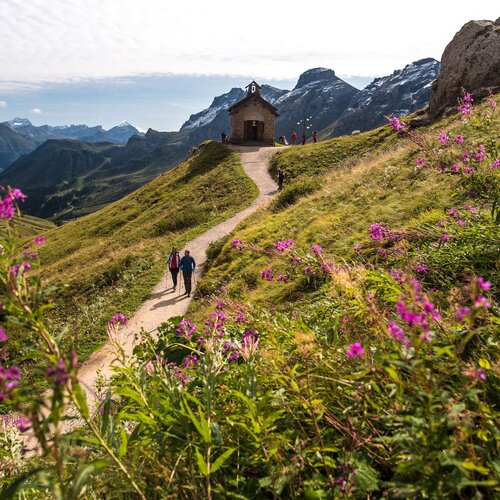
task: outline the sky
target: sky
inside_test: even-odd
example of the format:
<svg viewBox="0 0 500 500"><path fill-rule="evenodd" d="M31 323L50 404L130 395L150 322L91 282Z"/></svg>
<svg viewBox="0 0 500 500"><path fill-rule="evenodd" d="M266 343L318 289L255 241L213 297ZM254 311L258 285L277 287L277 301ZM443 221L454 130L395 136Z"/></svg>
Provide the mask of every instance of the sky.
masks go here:
<svg viewBox="0 0 500 500"><path fill-rule="evenodd" d="M74 123L101 124L108 128L125 120L143 129L176 130L190 115L208 106L215 95L229 91L232 86L243 86L253 79L282 88L292 88L303 71L316 67L326 67L359 88L378 76L387 75L413 61L426 57L440 58L445 47L462 25L471 19L496 19L500 14L497 2L492 0L441 2L426 0L415 2L392 0L341 2L330 0L271 2L259 0L186 0L182 2L167 0L0 0L0 122L18 116L29 118L35 124L65 124Z"/></svg>

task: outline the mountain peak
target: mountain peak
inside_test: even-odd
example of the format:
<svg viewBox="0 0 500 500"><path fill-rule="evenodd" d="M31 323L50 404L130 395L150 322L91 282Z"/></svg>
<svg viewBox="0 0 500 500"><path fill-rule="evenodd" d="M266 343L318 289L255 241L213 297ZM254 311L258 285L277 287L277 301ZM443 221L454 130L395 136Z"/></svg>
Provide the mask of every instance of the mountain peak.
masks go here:
<svg viewBox="0 0 500 500"><path fill-rule="evenodd" d="M32 124L29 119L17 117L16 117L9 121L8 122L11 127L29 126L33 125Z"/></svg>
<svg viewBox="0 0 500 500"><path fill-rule="evenodd" d="M300 75L298 82L295 89L300 88L313 82L322 82L329 81L333 80L337 78L334 71L330 69L326 68L319 67L317 68L309 69Z"/></svg>

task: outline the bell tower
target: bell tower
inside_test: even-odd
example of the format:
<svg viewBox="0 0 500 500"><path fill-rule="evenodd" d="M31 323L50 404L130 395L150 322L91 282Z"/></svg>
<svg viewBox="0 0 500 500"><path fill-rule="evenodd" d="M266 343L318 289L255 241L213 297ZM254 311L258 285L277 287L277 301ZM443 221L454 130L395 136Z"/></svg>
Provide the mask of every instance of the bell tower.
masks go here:
<svg viewBox="0 0 500 500"><path fill-rule="evenodd" d="M253 95L258 96L260 96L260 85L259 85L254 81L253 80L250 84L245 87L247 91L247 97L249 97Z"/></svg>

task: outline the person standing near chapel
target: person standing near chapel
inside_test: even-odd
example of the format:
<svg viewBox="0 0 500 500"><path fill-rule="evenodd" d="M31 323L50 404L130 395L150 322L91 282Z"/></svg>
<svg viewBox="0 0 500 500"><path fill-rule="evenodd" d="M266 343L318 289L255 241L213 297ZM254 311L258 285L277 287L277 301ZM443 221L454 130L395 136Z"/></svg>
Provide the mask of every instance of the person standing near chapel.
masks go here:
<svg viewBox="0 0 500 500"><path fill-rule="evenodd" d="M297 137L297 135L295 131L294 130L291 136L291 139L292 145L295 145Z"/></svg>
<svg viewBox="0 0 500 500"><path fill-rule="evenodd" d="M315 131L317 130L313 131L312 137L313 139L313 143L316 143L317 141L317 131Z"/></svg>
<svg viewBox="0 0 500 500"><path fill-rule="evenodd" d="M168 267L172 277L173 287L174 292L177 286L177 280L179 271L180 263L180 255L178 251L175 247L172 247L172 251L168 257Z"/></svg>
<svg viewBox="0 0 500 500"><path fill-rule="evenodd" d="M190 251L186 250L184 255L180 261L179 267L183 274L183 278L185 287L185 293L189 298L191 293L192 287L192 275L195 270L196 266L196 262L192 256L190 256Z"/></svg>

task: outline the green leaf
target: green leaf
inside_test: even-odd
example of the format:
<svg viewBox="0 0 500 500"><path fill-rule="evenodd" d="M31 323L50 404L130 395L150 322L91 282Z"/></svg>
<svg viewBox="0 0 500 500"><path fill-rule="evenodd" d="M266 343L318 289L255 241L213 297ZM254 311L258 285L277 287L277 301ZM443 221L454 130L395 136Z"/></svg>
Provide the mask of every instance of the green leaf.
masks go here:
<svg viewBox="0 0 500 500"><path fill-rule="evenodd" d="M211 468L211 473L215 473L225 462L232 454L236 449L237 448L229 448L216 459Z"/></svg>
<svg viewBox="0 0 500 500"><path fill-rule="evenodd" d="M72 500L77 500L80 495L83 491L86 485L90 475L96 470L93 464L86 464L81 467L76 473L73 482L69 497Z"/></svg>
<svg viewBox="0 0 500 500"><path fill-rule="evenodd" d="M464 462L460 462L460 466L466 470L475 471L481 474L486 475L490 473L490 471L488 468L474 464L472 461L462 461Z"/></svg>
<svg viewBox="0 0 500 500"><path fill-rule="evenodd" d="M208 473L208 468L203 456L202 455L198 449L199 448L195 448L196 457L197 461L198 468L201 474L202 474L207 477Z"/></svg>
<svg viewBox="0 0 500 500"><path fill-rule="evenodd" d="M80 412L85 419L89 419L89 408L88 408L86 395L79 383L73 383L72 386L73 391L79 407Z"/></svg>
<svg viewBox="0 0 500 500"><path fill-rule="evenodd" d="M12 483L7 487L0 490L0 500L10 500L16 497L17 492L21 489L24 483L29 480L32 476L36 475L44 470L42 467L38 467L19 477Z"/></svg>
<svg viewBox="0 0 500 500"><path fill-rule="evenodd" d="M127 451L128 441L128 437L123 427L120 431L120 444L117 450L117 454L118 458L120 458L124 456Z"/></svg>

